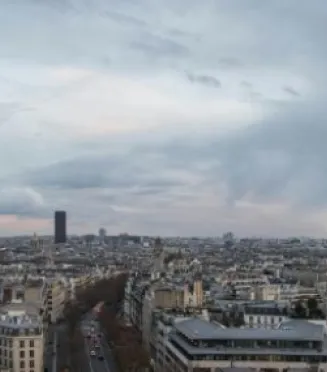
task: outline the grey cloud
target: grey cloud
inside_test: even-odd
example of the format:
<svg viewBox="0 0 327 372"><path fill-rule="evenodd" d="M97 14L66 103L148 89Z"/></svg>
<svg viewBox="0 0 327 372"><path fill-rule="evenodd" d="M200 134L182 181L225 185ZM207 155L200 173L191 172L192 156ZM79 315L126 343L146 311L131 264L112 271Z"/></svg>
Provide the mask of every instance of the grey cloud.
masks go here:
<svg viewBox="0 0 327 372"><path fill-rule="evenodd" d="M16 182L20 182L28 184L35 187L64 190L67 189L96 189L105 188L117 190L129 189L130 191L135 193L147 190L160 192L164 192L173 187L182 184L179 180L165 176L160 170L160 163L154 164L151 158L145 153L141 153L136 150L122 155L107 154L85 157L81 157L56 163L43 168L33 170L22 176L16 177Z"/></svg>
<svg viewBox="0 0 327 372"><path fill-rule="evenodd" d="M220 88L221 86L221 82L216 78L212 76L206 75L198 75L190 73L187 73L186 75L189 81L193 83L203 85L209 87L216 88Z"/></svg>
<svg viewBox="0 0 327 372"><path fill-rule="evenodd" d="M247 89L251 89L253 88L253 84L247 81L243 80L242 82L241 80L240 86Z"/></svg>
<svg viewBox="0 0 327 372"><path fill-rule="evenodd" d="M191 134L178 138L168 140L160 145L153 146L152 151L165 156L165 165L166 169L185 170L200 177L202 187L207 187L218 190L225 184L228 195L227 202L232 204L246 197L263 203L275 200L282 200L289 203L295 207L301 207L303 211L313 209L327 207L327 153L326 141L327 135L327 126L324 121L327 113L325 108L318 104L291 103L283 104L276 102L267 104L267 108L271 114L261 122L222 136L208 135L198 136L196 140Z"/></svg>
<svg viewBox="0 0 327 372"><path fill-rule="evenodd" d="M275 67L281 65L291 67L296 71L313 73L312 64L316 55L324 56L324 48L319 47L324 41L322 35L326 34L326 25L322 15L326 5L324 1L319 0L309 6L304 2L291 2L286 5L280 2L266 3L255 6L237 1L232 6L226 1L200 4L192 0L186 9L184 2L160 2L155 6L149 1L134 2L126 1L70 1L46 2L27 0L21 0L13 4L1 4L0 15L9 20L8 25L16 22L24 28L25 33L18 33L10 43L6 39L0 40L2 47L0 54L7 58L21 58L42 63L91 66L102 66L107 44L117 65L128 64L130 69L136 66L125 47L131 45L134 50L158 57L167 56L172 60L165 59L162 63L171 65L177 63L176 58L183 57L179 64L184 65L186 59L191 68L232 68L239 69L244 66L254 67L262 64ZM178 21L182 22L183 28L178 35L173 36L171 32ZM10 32L6 22L0 28L0 38ZM181 34L186 35L194 32L196 37L185 38L183 42L177 40ZM283 27L276 27L276 22L290 25L286 34ZM228 23L228 33L222 32L219 25ZM200 14L206 21L206 25L196 24ZM153 22L160 14L161 24L153 26ZM120 27L119 23L130 23L132 27ZM51 48L47 48L44 40L50 40ZM306 59L294 57L298 54L306 55ZM44 30L41 35L35 31L40 29ZM312 23L315 27L306 27ZM64 39L65 43L57 42ZM74 9L70 14L68 9Z"/></svg>
<svg viewBox="0 0 327 372"><path fill-rule="evenodd" d="M49 216L50 211L42 196L31 188L24 187L20 188L14 188L4 188L0 189L0 215L15 215L23 217L44 217Z"/></svg>
<svg viewBox="0 0 327 372"><path fill-rule="evenodd" d="M219 67L228 69L239 68L244 67L244 63L238 59L236 58L228 57L224 57L226 58L221 58L219 61Z"/></svg>
<svg viewBox="0 0 327 372"><path fill-rule="evenodd" d="M287 93L291 95L291 96L298 97L301 95L297 90L290 86L287 86L283 87L283 90Z"/></svg>
<svg viewBox="0 0 327 372"><path fill-rule="evenodd" d="M139 38L139 40L136 40L129 45L135 49L141 50L141 51L157 57L165 56L169 56L182 57L187 56L189 53L188 49L183 45L167 37L163 37L159 36L149 33L143 33Z"/></svg>
<svg viewBox="0 0 327 372"><path fill-rule="evenodd" d="M327 156L325 141L327 134L327 127L324 119L326 115L326 110L318 106L313 107L293 104L280 109L280 114L274 116L269 120L244 130L217 143L217 155L219 163L215 170L226 183L228 187L230 200L235 201L247 196L251 196L260 200L268 200L282 198L296 205L317 206L323 207L327 205L327 164L325 160Z"/></svg>
<svg viewBox="0 0 327 372"><path fill-rule="evenodd" d="M112 11L106 11L104 14L114 20L120 23L126 23L130 25L133 25L137 27L143 27L147 26L147 22L135 17L121 13Z"/></svg>
<svg viewBox="0 0 327 372"><path fill-rule="evenodd" d="M7 103L1 103L0 101L0 125L2 125L6 123L8 121L17 113L21 110L21 106L20 104L15 102Z"/></svg>

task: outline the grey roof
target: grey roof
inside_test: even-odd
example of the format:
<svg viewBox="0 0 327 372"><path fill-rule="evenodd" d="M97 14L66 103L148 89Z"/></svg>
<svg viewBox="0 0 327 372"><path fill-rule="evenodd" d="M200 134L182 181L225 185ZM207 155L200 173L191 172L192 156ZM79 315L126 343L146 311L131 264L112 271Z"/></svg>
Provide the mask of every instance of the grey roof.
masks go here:
<svg viewBox="0 0 327 372"><path fill-rule="evenodd" d="M251 329L229 328L224 328L223 326L215 324L196 318L192 318L187 320L182 321L175 325L175 329L190 339L206 340L211 339L234 340L247 340L251 339L262 340L293 340L322 341L324 338L324 330L323 326L312 324L304 320L297 320L296 325L288 324L291 322L286 322L284 326L280 326L279 329Z"/></svg>
<svg viewBox="0 0 327 372"><path fill-rule="evenodd" d="M196 347L189 344L182 339L177 335L171 333L170 339L176 343L190 355L224 355L228 354L233 355L274 355L272 354L281 355L296 355L301 356L306 355L310 356L327 355L327 345L324 345L321 351L316 349L310 349L294 348L290 349L276 348L261 348L263 347L255 348L249 348L221 347L217 348L203 347Z"/></svg>
<svg viewBox="0 0 327 372"><path fill-rule="evenodd" d="M241 368L243 367L224 367L220 368L215 368L215 372L251 372L256 371L256 368L251 368L247 367Z"/></svg>

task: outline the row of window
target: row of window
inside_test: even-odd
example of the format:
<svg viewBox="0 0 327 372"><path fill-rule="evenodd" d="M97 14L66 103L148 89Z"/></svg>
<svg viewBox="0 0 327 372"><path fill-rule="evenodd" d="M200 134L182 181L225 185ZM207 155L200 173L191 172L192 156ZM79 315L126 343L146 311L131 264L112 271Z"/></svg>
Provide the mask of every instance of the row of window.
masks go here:
<svg viewBox="0 0 327 372"><path fill-rule="evenodd" d="M293 355L291 349L288 355L280 354L269 354L259 355L255 353L251 355L252 354L247 353L235 355L236 354L221 354L217 355L211 354L191 354L186 351L181 345L173 340L170 340L171 344L183 355L189 360L233 360L256 361L271 361L296 362L319 363L327 363L327 355Z"/></svg>
<svg viewBox="0 0 327 372"><path fill-rule="evenodd" d="M11 336L15 336L19 335L24 336L39 334L43 333L42 332L42 328L41 327L21 328L1 327L0 330L0 334L5 335Z"/></svg>
<svg viewBox="0 0 327 372"><path fill-rule="evenodd" d="M291 349L313 349L318 350L322 348L322 341L286 340L263 340L249 339L236 339L232 340L226 339L194 340L187 338L183 333L176 332L176 336L173 334L169 337L173 340L179 341L180 338L184 342L193 347L206 348L214 348L218 349L231 348L245 348L249 349L266 348Z"/></svg>
<svg viewBox="0 0 327 372"><path fill-rule="evenodd" d="M327 363L327 356L315 355L317 356L309 355L234 355L229 355L189 355L186 357L190 360L199 361L199 360L214 361L256 361L263 362L261 361L274 362L293 362L313 364L323 363Z"/></svg>
<svg viewBox="0 0 327 372"><path fill-rule="evenodd" d="M21 369L25 369L28 365L29 367L30 368L35 368L35 362L34 360L30 360L29 363L25 363L25 361L20 361L19 365ZM2 359L2 366L5 368L13 368L13 361L11 360L6 359ZM34 372L34 370L29 370L29 372Z"/></svg>
<svg viewBox="0 0 327 372"><path fill-rule="evenodd" d="M34 348L35 346L35 341L33 340L20 340L20 348L24 348L26 346L26 342L29 342L29 346L30 348Z"/></svg>
<svg viewBox="0 0 327 372"><path fill-rule="evenodd" d="M278 324L282 322L283 320L283 318L282 317L278 317L278 318L274 316L268 317L269 316L259 316L255 317L251 315L249 317L249 323L254 323L255 321L255 319L257 319L257 323L260 324L261 324L262 320L262 318L264 318L263 321L265 323L269 322L269 318L270 318L270 323L273 324L277 323Z"/></svg>
<svg viewBox="0 0 327 372"><path fill-rule="evenodd" d="M2 346L12 348L13 346L13 339L11 338L0 338L0 346ZM34 348L35 346L35 341L33 340L20 340L19 344L20 348L24 348L28 345L30 348Z"/></svg>
<svg viewBox="0 0 327 372"><path fill-rule="evenodd" d="M25 350L20 350L20 357L21 359L25 358L25 357L27 353L25 353ZM29 356L30 358L34 358L35 357L35 353L34 350L29 350Z"/></svg>

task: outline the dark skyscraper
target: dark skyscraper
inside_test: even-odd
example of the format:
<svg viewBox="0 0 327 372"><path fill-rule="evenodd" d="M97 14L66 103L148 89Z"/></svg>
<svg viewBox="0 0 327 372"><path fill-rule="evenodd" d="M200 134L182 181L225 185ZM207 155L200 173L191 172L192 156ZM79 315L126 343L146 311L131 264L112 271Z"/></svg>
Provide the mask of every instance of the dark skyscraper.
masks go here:
<svg viewBox="0 0 327 372"><path fill-rule="evenodd" d="M61 243L66 243L66 212L64 211L55 211L55 242L56 244Z"/></svg>

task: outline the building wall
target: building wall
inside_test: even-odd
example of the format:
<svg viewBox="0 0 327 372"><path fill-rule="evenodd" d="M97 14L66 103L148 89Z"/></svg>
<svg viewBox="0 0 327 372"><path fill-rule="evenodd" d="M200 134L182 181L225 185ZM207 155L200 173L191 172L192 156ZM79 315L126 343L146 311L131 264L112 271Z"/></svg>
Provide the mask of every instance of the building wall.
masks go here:
<svg viewBox="0 0 327 372"><path fill-rule="evenodd" d="M157 289L155 292L155 298L154 303L155 307L168 308L176 308L178 307L183 308L184 306L184 294L183 290L173 289L168 288L170 289L165 290L163 289Z"/></svg>
<svg viewBox="0 0 327 372"><path fill-rule="evenodd" d="M283 315L279 316L262 314L249 314L245 313L244 318L245 326L251 328L261 328L274 329L278 327L280 323L289 320L289 318L288 317Z"/></svg>
<svg viewBox="0 0 327 372"><path fill-rule="evenodd" d="M187 371L194 372L200 368L200 371L204 371L217 372L217 369L222 368L238 367L239 368L249 368L253 369L257 372L266 372L269 370L279 372L292 369L307 371L312 370L323 372L327 372L327 363L320 363L314 366L311 364L303 362L278 362L278 355L274 357L274 361L268 359L264 361L252 360L251 361L237 360L237 356L235 356L235 360L206 360L196 361L188 360L171 344L166 337L163 341L164 346L158 346L158 351L161 356L156 362L156 371L161 372L189 372ZM159 338L157 343L160 343Z"/></svg>
<svg viewBox="0 0 327 372"><path fill-rule="evenodd" d="M55 214L55 243L66 243L66 212L64 211L56 211Z"/></svg>
<svg viewBox="0 0 327 372"><path fill-rule="evenodd" d="M44 345L43 334L38 336L30 337L18 337L13 340L13 347L12 351L13 355L13 372L33 372L43 372L43 359Z"/></svg>
<svg viewBox="0 0 327 372"><path fill-rule="evenodd" d="M56 282L52 282L49 286L48 293L48 310L49 320L53 323L57 322L62 316L65 302L66 295L64 286L58 281L54 281Z"/></svg>

